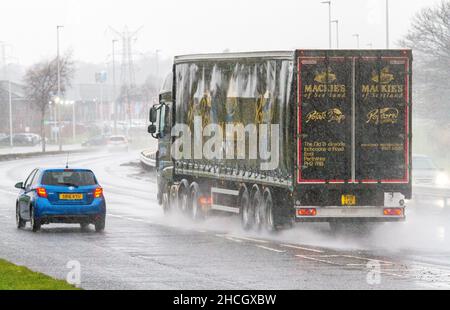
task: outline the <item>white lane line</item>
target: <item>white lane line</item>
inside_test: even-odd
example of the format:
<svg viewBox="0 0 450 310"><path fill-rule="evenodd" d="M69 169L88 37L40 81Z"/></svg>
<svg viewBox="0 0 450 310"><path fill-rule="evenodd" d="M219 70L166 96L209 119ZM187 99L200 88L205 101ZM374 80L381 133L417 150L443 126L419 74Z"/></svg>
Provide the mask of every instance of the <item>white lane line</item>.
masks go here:
<svg viewBox="0 0 450 310"><path fill-rule="evenodd" d="M214 236L221 238L227 239L227 240L239 243L242 243L243 241L239 239L237 239L233 237L221 234L217 234Z"/></svg>
<svg viewBox="0 0 450 310"><path fill-rule="evenodd" d="M310 252L319 253L324 253L324 251L308 248L297 246L286 244L281 244L280 246L289 248L301 250Z"/></svg>
<svg viewBox="0 0 450 310"><path fill-rule="evenodd" d="M340 264L330 261L321 259L308 256L302 255L296 255L296 257L302 258L308 260L319 262L331 265L339 266L343 266L344 265Z"/></svg>
<svg viewBox="0 0 450 310"><path fill-rule="evenodd" d="M324 258L340 258L338 257L348 258L365 261L369 262L374 261L381 263L384 265L395 265L395 263L381 260L373 258L368 258L350 255L341 254L337 254L335 255L322 255L319 257Z"/></svg>
<svg viewBox="0 0 450 310"><path fill-rule="evenodd" d="M279 253L285 253L286 251L276 249L260 245L255 245L258 247L262 249L263 249L274 252Z"/></svg>
<svg viewBox="0 0 450 310"><path fill-rule="evenodd" d="M136 218L132 218L125 216L110 214L108 214L106 215L114 218L118 218L130 221L137 222L152 224L154 223L154 222L142 219Z"/></svg>
<svg viewBox="0 0 450 310"><path fill-rule="evenodd" d="M227 238L227 240L239 243L241 243L244 241L230 237L225 237L226 240Z"/></svg>
<svg viewBox="0 0 450 310"><path fill-rule="evenodd" d="M266 244L269 243L268 241L257 239L245 237L238 236L232 235L223 235L225 236L237 239L239 239L247 241L251 241L253 242Z"/></svg>

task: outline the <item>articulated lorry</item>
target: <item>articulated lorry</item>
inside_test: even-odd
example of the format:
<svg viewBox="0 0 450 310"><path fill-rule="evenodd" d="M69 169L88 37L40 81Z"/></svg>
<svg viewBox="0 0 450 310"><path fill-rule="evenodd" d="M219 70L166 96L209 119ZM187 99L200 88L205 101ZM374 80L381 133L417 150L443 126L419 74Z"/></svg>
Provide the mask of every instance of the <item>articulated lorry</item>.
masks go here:
<svg viewBox="0 0 450 310"><path fill-rule="evenodd" d="M192 55L175 57L172 72L165 81L160 94L160 103L151 108L149 132L158 140L157 166L158 184L158 200L165 211L180 210L197 220L215 212L225 212L239 214L244 229L263 228L274 230L300 222L329 222L332 228L342 227L349 223L358 223L364 226L370 223L405 221L405 201L411 198L412 88L412 52L408 50L297 50L295 51L210 54Z"/></svg>

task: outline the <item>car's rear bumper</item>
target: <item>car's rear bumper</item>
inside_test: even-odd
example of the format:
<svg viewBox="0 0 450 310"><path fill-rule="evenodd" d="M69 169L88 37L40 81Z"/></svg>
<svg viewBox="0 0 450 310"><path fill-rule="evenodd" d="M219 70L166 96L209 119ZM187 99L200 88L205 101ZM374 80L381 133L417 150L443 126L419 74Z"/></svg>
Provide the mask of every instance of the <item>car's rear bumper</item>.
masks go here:
<svg viewBox="0 0 450 310"><path fill-rule="evenodd" d="M99 220L105 215L101 214L97 214L95 215L57 215L43 216L39 218L39 219L42 224L59 223L69 224L88 223L94 223Z"/></svg>
<svg viewBox="0 0 450 310"><path fill-rule="evenodd" d="M92 218L106 213L106 204L104 199L94 199L92 203L88 205L61 205L51 204L47 199L39 198L35 203L35 213L36 217L40 218L44 218L51 219L51 218L64 220L63 219L71 220L69 218Z"/></svg>

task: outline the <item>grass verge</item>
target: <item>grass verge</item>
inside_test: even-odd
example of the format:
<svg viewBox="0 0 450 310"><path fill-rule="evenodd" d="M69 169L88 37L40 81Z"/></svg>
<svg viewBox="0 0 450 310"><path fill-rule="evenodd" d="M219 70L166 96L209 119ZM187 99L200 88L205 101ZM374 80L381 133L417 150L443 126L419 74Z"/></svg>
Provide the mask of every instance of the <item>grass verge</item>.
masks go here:
<svg viewBox="0 0 450 310"><path fill-rule="evenodd" d="M43 274L32 271L25 267L17 266L4 260L0 259L0 290L77 290L77 288L61 280L57 280Z"/></svg>

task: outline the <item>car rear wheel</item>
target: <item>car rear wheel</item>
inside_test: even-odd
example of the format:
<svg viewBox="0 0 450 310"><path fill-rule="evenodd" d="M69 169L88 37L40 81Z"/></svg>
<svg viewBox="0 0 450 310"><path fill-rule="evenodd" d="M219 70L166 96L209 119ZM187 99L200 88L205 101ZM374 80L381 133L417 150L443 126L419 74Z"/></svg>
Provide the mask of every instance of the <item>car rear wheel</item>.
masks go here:
<svg viewBox="0 0 450 310"><path fill-rule="evenodd" d="M18 229L21 229L25 227L26 225L26 221L24 221L21 217L20 213L19 208L20 207L16 206L16 224Z"/></svg>
<svg viewBox="0 0 450 310"><path fill-rule="evenodd" d="M105 217L104 215L102 216L98 219L96 220L95 225L95 231L98 233L103 232L105 228Z"/></svg>
<svg viewBox="0 0 450 310"><path fill-rule="evenodd" d="M41 223L39 219L37 217L36 219L34 208L31 208L31 227L33 232L38 232L41 228Z"/></svg>

